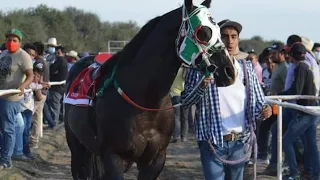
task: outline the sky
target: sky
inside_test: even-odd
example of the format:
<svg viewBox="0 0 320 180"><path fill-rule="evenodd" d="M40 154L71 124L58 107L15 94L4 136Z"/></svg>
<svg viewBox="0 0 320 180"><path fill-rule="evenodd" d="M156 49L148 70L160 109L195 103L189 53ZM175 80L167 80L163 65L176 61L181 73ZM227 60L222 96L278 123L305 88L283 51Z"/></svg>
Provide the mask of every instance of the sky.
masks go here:
<svg viewBox="0 0 320 180"><path fill-rule="evenodd" d="M285 42L288 36L292 34L296 34L307 37L316 42L320 42L320 4L319 0L270 0L266 1L258 0L230 0L226 1L220 0L212 0L210 11L217 22L227 18L233 20L237 21L242 24L243 28L240 38L245 39L256 35L260 35L267 40L271 40L275 39ZM61 10L68 6L72 6L90 12L96 13L102 21L126 21L131 20L135 21L141 26L157 15L161 15L176 8L183 3L183 0L84 0L31 0L27 1L23 0L15 0L14 4L6 3L1 5L0 10L5 11L21 8L35 7L40 4L46 4L47 6L56 8ZM203 0L194 0L194 4L199 4Z"/></svg>

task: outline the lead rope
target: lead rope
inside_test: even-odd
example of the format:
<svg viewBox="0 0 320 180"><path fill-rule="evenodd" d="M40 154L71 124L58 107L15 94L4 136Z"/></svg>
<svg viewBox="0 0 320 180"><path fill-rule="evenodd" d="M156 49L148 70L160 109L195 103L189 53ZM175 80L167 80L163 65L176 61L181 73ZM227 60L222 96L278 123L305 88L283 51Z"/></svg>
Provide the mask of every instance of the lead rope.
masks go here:
<svg viewBox="0 0 320 180"><path fill-rule="evenodd" d="M257 146L256 137L253 128L253 123L251 111L251 89L247 70L247 66L245 60L242 60L243 64L244 77L245 79L246 85L247 101L246 108L246 112L249 123L250 134L249 139L249 144L247 148L246 143L245 144L244 149L245 153L244 157L241 158L237 160L232 161L224 159L217 155L216 151L212 144L211 140L208 138L208 143L215 157L219 160L225 164L233 165L238 164L244 161L248 158L250 157L252 147L254 147L254 163L253 161L254 167L254 175L253 179L256 180L256 168L257 150ZM205 98L206 106L207 118L208 116L210 120L211 118L212 106L210 106L210 97L208 92L206 90L205 94Z"/></svg>

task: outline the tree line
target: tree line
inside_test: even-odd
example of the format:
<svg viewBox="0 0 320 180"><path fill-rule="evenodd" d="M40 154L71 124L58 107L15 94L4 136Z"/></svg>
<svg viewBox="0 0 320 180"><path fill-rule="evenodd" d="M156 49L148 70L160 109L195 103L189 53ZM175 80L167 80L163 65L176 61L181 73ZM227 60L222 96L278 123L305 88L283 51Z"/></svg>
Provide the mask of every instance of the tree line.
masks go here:
<svg viewBox="0 0 320 180"><path fill-rule="evenodd" d="M17 28L21 30L24 36L23 43L39 41L46 42L49 37L56 37L59 43L66 47L68 49L72 49L81 52L85 51L92 52L97 52L108 51L108 41L112 40L115 41L128 41L138 32L140 28L137 22L132 21L122 22L115 22L111 19L107 21L101 21L99 17L96 14L72 7L67 7L62 10L51 8L43 4L42 4L34 8L18 9L7 12L0 11L0 36L4 37L5 32L10 28ZM242 40L240 45L244 51L248 51L252 49L259 53L266 47L271 45L274 41L264 41L262 37L258 36L252 37L254 38Z"/></svg>

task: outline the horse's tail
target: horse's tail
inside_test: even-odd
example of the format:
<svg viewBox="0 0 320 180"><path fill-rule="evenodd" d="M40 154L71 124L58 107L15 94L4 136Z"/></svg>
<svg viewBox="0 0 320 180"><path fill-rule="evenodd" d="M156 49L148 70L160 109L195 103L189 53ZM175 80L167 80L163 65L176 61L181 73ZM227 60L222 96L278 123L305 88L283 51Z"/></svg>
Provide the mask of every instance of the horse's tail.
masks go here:
<svg viewBox="0 0 320 180"><path fill-rule="evenodd" d="M99 156L97 156L91 153L89 158L88 159L89 162L87 168L88 168L89 178L89 179L94 180L101 180L106 179L105 175L105 171L104 162L103 158Z"/></svg>

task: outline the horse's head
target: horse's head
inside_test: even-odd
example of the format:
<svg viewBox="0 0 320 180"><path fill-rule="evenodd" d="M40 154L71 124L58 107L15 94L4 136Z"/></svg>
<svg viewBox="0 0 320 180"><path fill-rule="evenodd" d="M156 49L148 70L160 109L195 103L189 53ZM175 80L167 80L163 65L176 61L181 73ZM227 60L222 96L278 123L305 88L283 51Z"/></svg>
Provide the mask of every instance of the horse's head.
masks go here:
<svg viewBox="0 0 320 180"><path fill-rule="evenodd" d="M182 21L177 40L176 39L177 51L180 59L187 65L197 69L202 73L208 76L212 76L214 79L217 86L221 87L230 85L234 83L236 73L233 65L233 61L225 47L224 43L222 42L219 27L210 13L208 8L209 8L212 0L206 0L198 7L193 5L192 0L185 0L182 10Z"/></svg>

